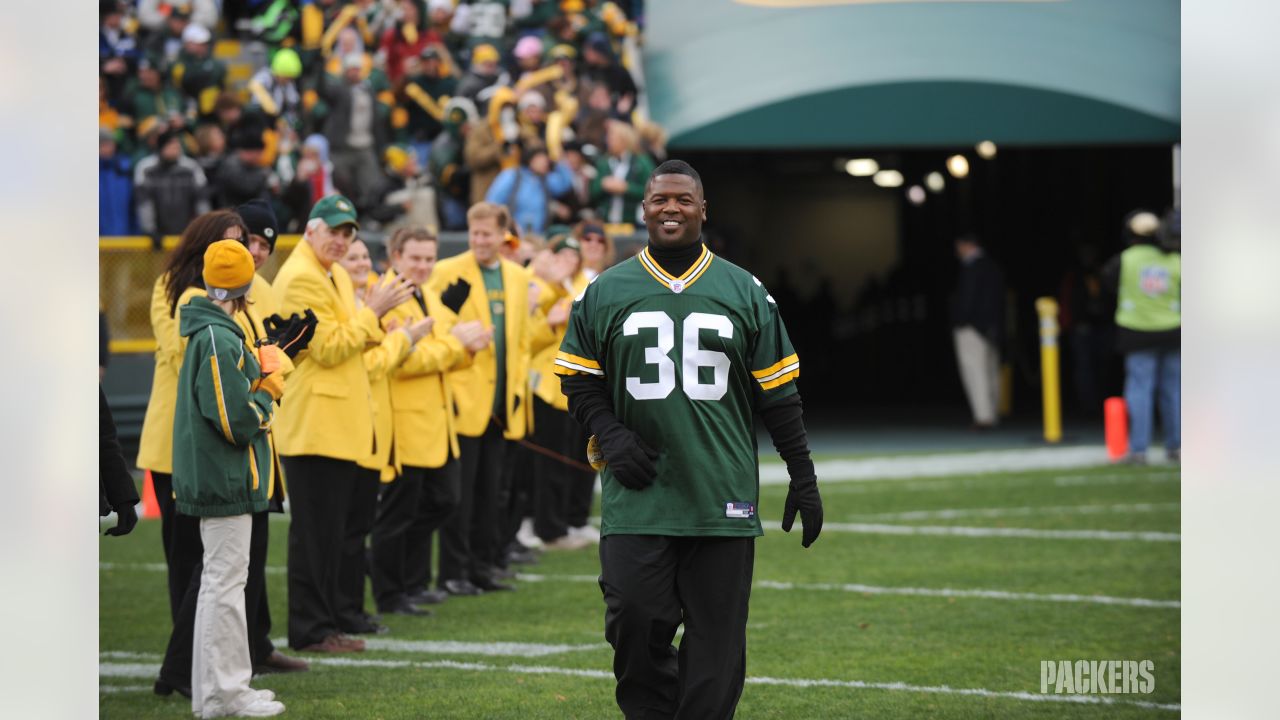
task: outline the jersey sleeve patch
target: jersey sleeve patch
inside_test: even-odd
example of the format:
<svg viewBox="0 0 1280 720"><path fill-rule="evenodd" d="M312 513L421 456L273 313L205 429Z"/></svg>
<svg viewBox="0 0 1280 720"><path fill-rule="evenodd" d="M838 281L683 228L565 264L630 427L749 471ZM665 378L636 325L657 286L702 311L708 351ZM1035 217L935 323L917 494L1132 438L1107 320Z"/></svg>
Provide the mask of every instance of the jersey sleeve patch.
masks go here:
<svg viewBox="0 0 1280 720"><path fill-rule="evenodd" d="M790 382L799 376L799 363L797 354L792 354L787 357L764 369L752 371L752 374L760 385L762 390L769 390Z"/></svg>
<svg viewBox="0 0 1280 720"><path fill-rule="evenodd" d="M589 374L600 376L605 375L598 362L587 358L560 351L555 358L555 372L560 375Z"/></svg>

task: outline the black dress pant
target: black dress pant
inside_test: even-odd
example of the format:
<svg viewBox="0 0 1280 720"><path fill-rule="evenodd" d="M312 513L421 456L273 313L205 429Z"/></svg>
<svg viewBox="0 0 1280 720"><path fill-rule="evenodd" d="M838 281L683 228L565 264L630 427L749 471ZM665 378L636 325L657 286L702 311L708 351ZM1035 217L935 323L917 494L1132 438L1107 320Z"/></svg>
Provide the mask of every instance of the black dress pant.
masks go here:
<svg viewBox="0 0 1280 720"><path fill-rule="evenodd" d="M534 533L544 541L550 542L567 534L568 528L566 517L572 467L550 456L539 453L533 459L533 478L532 482ZM568 413L557 409L538 398L534 398L535 431L532 440L535 444L547 450L581 462L585 460L585 451L576 456L568 453Z"/></svg>
<svg viewBox="0 0 1280 720"><path fill-rule="evenodd" d="M288 541L288 629L289 647L301 649L320 642L338 632L339 576L348 510L354 500L360 469L354 462L310 455L281 457L289 488L292 515Z"/></svg>
<svg viewBox="0 0 1280 720"><path fill-rule="evenodd" d="M374 528L380 485L380 472L360 467L346 518L339 573L338 620L340 629L351 632L358 630L367 622L364 609L365 579L368 569L366 549L366 539Z"/></svg>
<svg viewBox="0 0 1280 720"><path fill-rule="evenodd" d="M441 468L404 467L402 475L383 488L378 504L376 521L371 540L371 575L374 598L380 611L406 603L409 594L428 589L431 582L432 536L454 512L458 504L460 463L451 457Z"/></svg>
<svg viewBox="0 0 1280 720"><path fill-rule="evenodd" d="M534 478L537 459L541 456L520 442L508 441L499 494L499 535L496 542L497 554L495 561L496 565L503 568L507 566L507 550L515 540L524 518L533 515Z"/></svg>
<svg viewBox="0 0 1280 720"><path fill-rule="evenodd" d="M199 530L200 518L175 513L173 520L174 537L171 549L174 556L195 557L195 562L187 582L171 632L159 677L171 685L189 687L191 683L194 635L194 624L203 566L203 547ZM271 620L265 583L265 572L269 534L269 513L264 511L253 514L249 556L249 565L245 591L246 624L251 661L256 668L276 649L270 639Z"/></svg>
<svg viewBox="0 0 1280 720"><path fill-rule="evenodd" d="M466 580L489 575L493 570L498 535L497 512L498 492L507 442L503 436L501 427L492 420L480 437L460 436L460 490L458 508L441 530L440 585L449 580Z"/></svg>
<svg viewBox="0 0 1280 720"><path fill-rule="evenodd" d="M188 553L180 557L173 552L173 540L176 529L176 509L172 486L172 474L153 472L151 474L154 491L161 514L161 531L162 545L166 562L171 622L176 623L180 608L187 590L193 566L200 564L202 550L197 552L193 560ZM195 533L197 548L201 547L197 525Z"/></svg>
<svg viewBox="0 0 1280 720"><path fill-rule="evenodd" d="M614 649L614 673L617 680L616 699L627 720L662 718L713 720L732 718L744 687L746 659L746 630L754 555L754 538L610 535L603 538L600 545L601 571L600 584L606 604L605 636ZM685 628L678 652L671 643L680 624Z"/></svg>
<svg viewBox="0 0 1280 720"><path fill-rule="evenodd" d="M567 468L568 482L565 519L569 527L585 527L588 523L595 492L596 472L589 468L585 469L571 467ZM567 416L566 425L566 456L573 459L586 463L586 450L590 434L573 416Z"/></svg>

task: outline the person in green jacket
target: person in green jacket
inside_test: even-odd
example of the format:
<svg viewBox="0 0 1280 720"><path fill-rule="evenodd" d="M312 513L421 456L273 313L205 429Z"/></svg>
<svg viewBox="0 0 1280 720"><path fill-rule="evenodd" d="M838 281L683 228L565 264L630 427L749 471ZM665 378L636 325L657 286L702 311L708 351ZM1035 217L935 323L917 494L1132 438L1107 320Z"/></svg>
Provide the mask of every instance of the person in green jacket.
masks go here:
<svg viewBox="0 0 1280 720"><path fill-rule="evenodd" d="M591 181L590 189L591 201L596 207L601 219L606 223L615 224L621 223L640 224L639 210L646 182L654 168L654 162L639 149L638 138L633 126L619 120L610 120L607 126L606 135L607 152L596 163L597 177Z"/></svg>
<svg viewBox="0 0 1280 720"><path fill-rule="evenodd" d="M246 716L263 717L281 714L285 708L270 692L249 688L252 666L247 639L244 592L247 579L253 513L267 510L271 451L266 433L273 419L273 401L281 396L284 385L272 345L259 348L259 354L246 349L243 332L232 316L246 307L246 295L254 279L254 262L248 250L236 239L224 239L211 244L204 254L203 277L208 297L194 296L180 313L179 332L188 342L179 376L174 424L173 485L177 512L199 518L204 551L194 629L194 653L191 680L192 712L198 717Z"/></svg>

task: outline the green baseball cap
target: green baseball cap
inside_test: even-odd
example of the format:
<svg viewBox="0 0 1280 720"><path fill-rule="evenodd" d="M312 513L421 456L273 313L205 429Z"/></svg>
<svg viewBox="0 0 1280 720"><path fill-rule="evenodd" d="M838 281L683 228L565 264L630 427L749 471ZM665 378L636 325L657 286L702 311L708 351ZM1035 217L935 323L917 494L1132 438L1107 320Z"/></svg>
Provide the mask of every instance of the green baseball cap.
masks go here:
<svg viewBox="0 0 1280 720"><path fill-rule="evenodd" d="M558 252L565 249L569 249L575 252L581 253L581 245L579 240L570 235L568 235L553 243L552 248L553 252Z"/></svg>
<svg viewBox="0 0 1280 720"><path fill-rule="evenodd" d="M355 208L351 201L342 195L334 194L325 197L316 202L311 211L308 219L322 219L330 228L336 228L345 224L350 224L359 229Z"/></svg>

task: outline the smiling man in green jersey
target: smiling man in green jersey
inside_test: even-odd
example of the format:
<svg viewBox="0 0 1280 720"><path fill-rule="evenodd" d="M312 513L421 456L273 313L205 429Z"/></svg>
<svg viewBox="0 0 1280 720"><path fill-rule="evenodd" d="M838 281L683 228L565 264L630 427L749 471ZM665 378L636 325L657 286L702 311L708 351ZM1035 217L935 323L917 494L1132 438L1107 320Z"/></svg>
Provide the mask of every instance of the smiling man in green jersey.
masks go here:
<svg viewBox="0 0 1280 720"><path fill-rule="evenodd" d="M802 545L807 548L818 536L822 523L822 505L802 419L802 406L795 383L800 367L773 298L753 275L710 253L700 239L707 208L699 175L686 162L671 159L653 170L642 203L650 242L640 254L602 273L575 301L556 363L572 415L595 435L606 465L602 471L601 586L606 604L605 635L614 648L617 703L628 718L731 718L745 682L746 628L756 537L763 533L758 514L758 464L752 414L760 414L791 477L782 526L788 532L798 511L803 523ZM671 643L680 624L686 627L678 652Z"/></svg>

